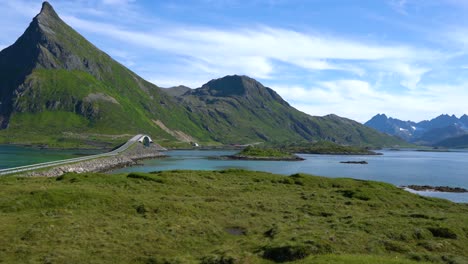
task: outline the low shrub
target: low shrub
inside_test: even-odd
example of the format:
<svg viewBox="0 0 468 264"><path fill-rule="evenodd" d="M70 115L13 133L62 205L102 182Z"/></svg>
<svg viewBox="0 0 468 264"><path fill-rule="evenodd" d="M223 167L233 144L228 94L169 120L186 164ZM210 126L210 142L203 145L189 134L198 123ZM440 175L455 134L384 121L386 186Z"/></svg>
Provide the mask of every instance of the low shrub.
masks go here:
<svg viewBox="0 0 468 264"><path fill-rule="evenodd" d="M414 238L418 240L428 239L432 238L432 234L427 229L419 228L415 228L413 232L413 238Z"/></svg>
<svg viewBox="0 0 468 264"><path fill-rule="evenodd" d="M274 226L265 232L264 231L264 236L270 238L275 238L280 231L278 226L276 225L274 225Z"/></svg>
<svg viewBox="0 0 468 264"><path fill-rule="evenodd" d="M457 239L457 235L455 232L448 228L442 227L429 227L428 229L432 234L435 237L453 239Z"/></svg>
<svg viewBox="0 0 468 264"><path fill-rule="evenodd" d="M311 247L303 245L289 245L285 246L269 247L265 248L264 251L263 257L267 259L271 260L275 262L284 262L293 261L305 258L313 253Z"/></svg>
<svg viewBox="0 0 468 264"><path fill-rule="evenodd" d="M140 179L142 180L155 182L159 183L163 183L165 182L161 179L151 177L147 175L135 173L131 173L127 175L127 178L136 179Z"/></svg>
<svg viewBox="0 0 468 264"><path fill-rule="evenodd" d="M342 194L344 197L349 198L354 198L359 200L368 201L371 199L369 195L359 190L339 190L338 192Z"/></svg>
<svg viewBox="0 0 468 264"><path fill-rule="evenodd" d="M414 218L426 219L430 219L430 217L424 214L420 214L416 213L414 214L410 214L409 217Z"/></svg>
<svg viewBox="0 0 468 264"><path fill-rule="evenodd" d="M144 205L142 204L141 204L137 206L136 205L135 209L137 213L144 216L148 211Z"/></svg>
<svg viewBox="0 0 468 264"><path fill-rule="evenodd" d="M273 246L268 246L263 248L263 257L278 263L298 260L303 259L307 257L312 254L327 254L332 252L332 247L328 244L322 243L318 243L314 241L307 241L302 244L289 245Z"/></svg>
<svg viewBox="0 0 468 264"><path fill-rule="evenodd" d="M405 253L409 251L408 247L405 244L394 241L384 241L384 246L387 251L397 252L400 253Z"/></svg>

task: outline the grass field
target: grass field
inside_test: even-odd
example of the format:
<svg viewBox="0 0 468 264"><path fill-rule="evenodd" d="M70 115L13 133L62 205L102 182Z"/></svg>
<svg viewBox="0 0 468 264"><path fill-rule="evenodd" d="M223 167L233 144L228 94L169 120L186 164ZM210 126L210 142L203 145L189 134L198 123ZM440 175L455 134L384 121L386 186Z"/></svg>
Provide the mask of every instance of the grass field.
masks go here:
<svg viewBox="0 0 468 264"><path fill-rule="evenodd" d="M287 177L267 173L238 170L219 171L177 171L110 175L104 174L70 174L57 178L29 178L5 177L0 179L0 262L9 263L268 263L294 261L300 263L468 263L468 205L414 195L384 183L346 179L333 179L299 174Z"/></svg>

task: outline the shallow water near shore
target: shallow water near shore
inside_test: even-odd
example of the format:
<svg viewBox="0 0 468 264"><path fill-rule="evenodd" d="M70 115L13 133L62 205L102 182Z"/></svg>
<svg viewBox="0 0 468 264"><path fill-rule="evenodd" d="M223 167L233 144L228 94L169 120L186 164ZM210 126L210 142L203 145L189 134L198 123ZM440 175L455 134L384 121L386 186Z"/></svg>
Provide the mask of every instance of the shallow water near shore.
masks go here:
<svg viewBox="0 0 468 264"><path fill-rule="evenodd" d="M305 161L270 161L228 160L208 159L212 157L234 154L238 151L218 150L174 150L165 152L169 157L161 159L155 159L140 161L142 165L114 170L112 173L129 172L136 171L145 172L182 169L189 170L218 170L234 168L263 171L286 175L297 173L304 173L330 177L345 177L386 182L399 186L404 185L423 185L461 187L468 189L468 151L442 152L432 152L410 151L406 150L398 151L385 150L380 152L385 155L373 156L321 155L299 154ZM70 158L102 152L98 150L66 150L44 149L6 145L0 145L0 169ZM463 202L468 203L468 193L414 192L419 194L447 199L457 202ZM369 164L343 164L342 161L367 161Z"/></svg>
<svg viewBox="0 0 468 264"><path fill-rule="evenodd" d="M91 150L73 149L67 150L47 149L43 149L30 147L10 145L0 145L0 169L16 167L27 165L35 164L44 162L75 158L83 156L97 154L105 151L99 150Z"/></svg>
<svg viewBox="0 0 468 264"><path fill-rule="evenodd" d="M115 170L111 173L130 172L134 171L145 172L182 169L197 170L218 170L230 168L236 168L263 171L286 175L297 173L305 173L329 177L345 177L386 182L399 186L404 185L423 185L461 187L468 190L468 152L463 151L447 152L395 151L388 150L378 151L385 155L373 156L318 155L306 154L299 154L305 161L257 161L235 160L223 160L209 159L209 157L233 154L237 151L227 151L176 150L166 152L167 158L141 161L142 165ZM468 193L417 192L418 194L448 199L457 202L463 202L468 203ZM369 164L344 164L340 161L367 161Z"/></svg>

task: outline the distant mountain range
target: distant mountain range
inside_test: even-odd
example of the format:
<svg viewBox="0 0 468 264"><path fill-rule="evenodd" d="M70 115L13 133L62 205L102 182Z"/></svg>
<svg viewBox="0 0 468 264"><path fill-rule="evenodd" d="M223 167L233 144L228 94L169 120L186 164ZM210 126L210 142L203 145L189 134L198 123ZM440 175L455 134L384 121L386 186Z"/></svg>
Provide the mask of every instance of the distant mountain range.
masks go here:
<svg viewBox="0 0 468 264"><path fill-rule="evenodd" d="M463 138L468 132L468 116L464 115L458 118L454 115L441 115L433 119L422 121L417 123L412 121L404 121L386 116L385 114L378 114L364 124L367 126L382 132L400 137L410 142L423 145L442 146L449 146L447 142L460 142L454 138ZM456 144L451 144L450 147L457 147Z"/></svg>
<svg viewBox="0 0 468 264"><path fill-rule="evenodd" d="M163 145L196 142L211 144L220 144L262 142L293 142L327 140L343 144L370 146L388 146L406 144L398 138L381 133L352 120L332 115L321 117L312 117L293 108L275 92L249 77L233 75L210 81L197 90L182 86L167 89L161 88L146 81L101 51L61 20L49 3L44 2L41 11L33 20L22 36L11 46L0 52L0 143L45 144L49 146L81 147L128 137L132 134L142 133L151 134Z"/></svg>

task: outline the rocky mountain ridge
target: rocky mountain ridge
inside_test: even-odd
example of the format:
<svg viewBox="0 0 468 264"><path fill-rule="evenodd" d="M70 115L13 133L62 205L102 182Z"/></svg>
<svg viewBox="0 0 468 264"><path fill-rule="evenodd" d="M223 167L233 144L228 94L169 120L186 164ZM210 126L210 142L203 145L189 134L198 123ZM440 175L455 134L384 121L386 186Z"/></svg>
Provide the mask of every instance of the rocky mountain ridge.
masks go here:
<svg viewBox="0 0 468 264"><path fill-rule="evenodd" d="M454 115L443 114L430 120L426 120L419 122L409 121L405 121L386 116L385 114L378 114L364 124L365 125L388 134L397 136L414 143L426 145L433 145L437 146L439 142L450 138L457 137L468 134L468 116L465 114L459 118Z"/></svg>
<svg viewBox="0 0 468 264"><path fill-rule="evenodd" d="M105 141L118 135L143 133L153 135L162 144L175 144L192 141L214 144L248 143L255 142L292 142L328 140L342 144L379 146L398 145L404 143L393 137L385 135L351 120L332 115L323 117L314 117L301 112L292 107L275 92L252 78L234 75L212 80L196 90L182 86L164 89L146 81L99 49L61 20L50 4L44 1L41 12L34 18L25 32L14 44L0 52L0 143L41 144L51 146L81 147L94 141Z"/></svg>

